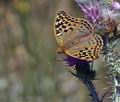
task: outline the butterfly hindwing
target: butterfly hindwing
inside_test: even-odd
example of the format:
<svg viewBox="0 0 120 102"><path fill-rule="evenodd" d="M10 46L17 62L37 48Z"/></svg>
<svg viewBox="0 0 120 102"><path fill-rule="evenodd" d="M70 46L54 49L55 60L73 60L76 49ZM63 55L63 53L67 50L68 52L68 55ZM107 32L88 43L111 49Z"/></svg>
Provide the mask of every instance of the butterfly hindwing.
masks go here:
<svg viewBox="0 0 120 102"><path fill-rule="evenodd" d="M100 50L102 49L103 45L103 41L101 37L98 35L96 34L90 38L91 39L87 41L82 44L77 44L77 45L65 50L65 53L73 57L84 60L91 61L95 60L95 59L99 58Z"/></svg>

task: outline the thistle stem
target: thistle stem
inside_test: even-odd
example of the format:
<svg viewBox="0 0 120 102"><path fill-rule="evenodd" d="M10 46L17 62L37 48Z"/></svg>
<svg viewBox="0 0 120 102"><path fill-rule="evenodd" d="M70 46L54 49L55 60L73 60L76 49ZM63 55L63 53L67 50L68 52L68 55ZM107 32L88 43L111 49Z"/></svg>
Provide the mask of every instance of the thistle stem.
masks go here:
<svg viewBox="0 0 120 102"><path fill-rule="evenodd" d="M92 102L103 102L99 99L98 95L96 91L96 89L94 85L90 79L82 77L78 74L76 74L72 72L70 72L80 80L82 81L85 86L86 86L90 93L90 95L92 98Z"/></svg>
<svg viewBox="0 0 120 102"><path fill-rule="evenodd" d="M88 89L90 93L90 95L92 98L92 102L101 102L99 98L94 85L91 80L87 79L83 79L82 81L86 86Z"/></svg>

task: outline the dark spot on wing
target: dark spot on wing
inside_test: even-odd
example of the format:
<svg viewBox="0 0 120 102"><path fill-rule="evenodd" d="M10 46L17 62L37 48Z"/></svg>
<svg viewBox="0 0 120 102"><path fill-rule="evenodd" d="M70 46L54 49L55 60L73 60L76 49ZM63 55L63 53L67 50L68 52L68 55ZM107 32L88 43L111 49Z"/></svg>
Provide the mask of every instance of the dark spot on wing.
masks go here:
<svg viewBox="0 0 120 102"><path fill-rule="evenodd" d="M83 52L83 55L86 55L86 52Z"/></svg>
<svg viewBox="0 0 120 102"><path fill-rule="evenodd" d="M67 32L69 30L64 30L64 32Z"/></svg>
<svg viewBox="0 0 120 102"><path fill-rule="evenodd" d="M68 26L71 26L71 24L68 24Z"/></svg>
<svg viewBox="0 0 120 102"><path fill-rule="evenodd" d="M83 50L78 51L81 52L83 52Z"/></svg>
<svg viewBox="0 0 120 102"><path fill-rule="evenodd" d="M66 26L62 25L62 28L66 28Z"/></svg>
<svg viewBox="0 0 120 102"><path fill-rule="evenodd" d="M73 28L68 28L71 30L73 30Z"/></svg>
<svg viewBox="0 0 120 102"><path fill-rule="evenodd" d="M68 24L67 20L65 23L66 24Z"/></svg>
<svg viewBox="0 0 120 102"><path fill-rule="evenodd" d="M57 22L59 22L61 20L57 18L56 21Z"/></svg>

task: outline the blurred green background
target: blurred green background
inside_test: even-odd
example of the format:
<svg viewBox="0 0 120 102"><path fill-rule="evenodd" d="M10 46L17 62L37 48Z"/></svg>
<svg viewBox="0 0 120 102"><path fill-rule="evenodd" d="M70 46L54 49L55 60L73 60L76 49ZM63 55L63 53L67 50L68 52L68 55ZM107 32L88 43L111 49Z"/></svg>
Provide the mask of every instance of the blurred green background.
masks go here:
<svg viewBox="0 0 120 102"><path fill-rule="evenodd" d="M57 60L57 52L56 54L57 44L54 36L53 27L54 20L56 13L60 10L65 10L71 15L77 17L82 17L82 12L81 14L80 9L77 5L74 0L0 0L0 102L90 102L89 94L83 84L73 76L67 71L68 66L65 66L64 61ZM102 66L104 61L99 60L94 64L100 67L95 67L97 71L97 78L101 80L95 80L94 82L97 88L97 93L98 91L100 95L107 91L102 89L107 86L106 80L104 75L106 69Z"/></svg>

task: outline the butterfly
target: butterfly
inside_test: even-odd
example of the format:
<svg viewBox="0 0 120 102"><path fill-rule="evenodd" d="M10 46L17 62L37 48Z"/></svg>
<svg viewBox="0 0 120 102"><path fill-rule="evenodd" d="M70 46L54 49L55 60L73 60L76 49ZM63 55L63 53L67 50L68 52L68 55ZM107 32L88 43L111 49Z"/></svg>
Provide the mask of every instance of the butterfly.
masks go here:
<svg viewBox="0 0 120 102"><path fill-rule="evenodd" d="M89 23L89 22L84 19L80 19L78 18L72 17L69 15L64 11L59 11L56 16L55 18L54 27L54 31L55 37L57 41L59 46L58 50L59 54L61 52L72 57L79 59L88 61L92 61L99 58L100 52L103 47L103 41L100 35L96 34L94 34L94 29L93 25Z"/></svg>

